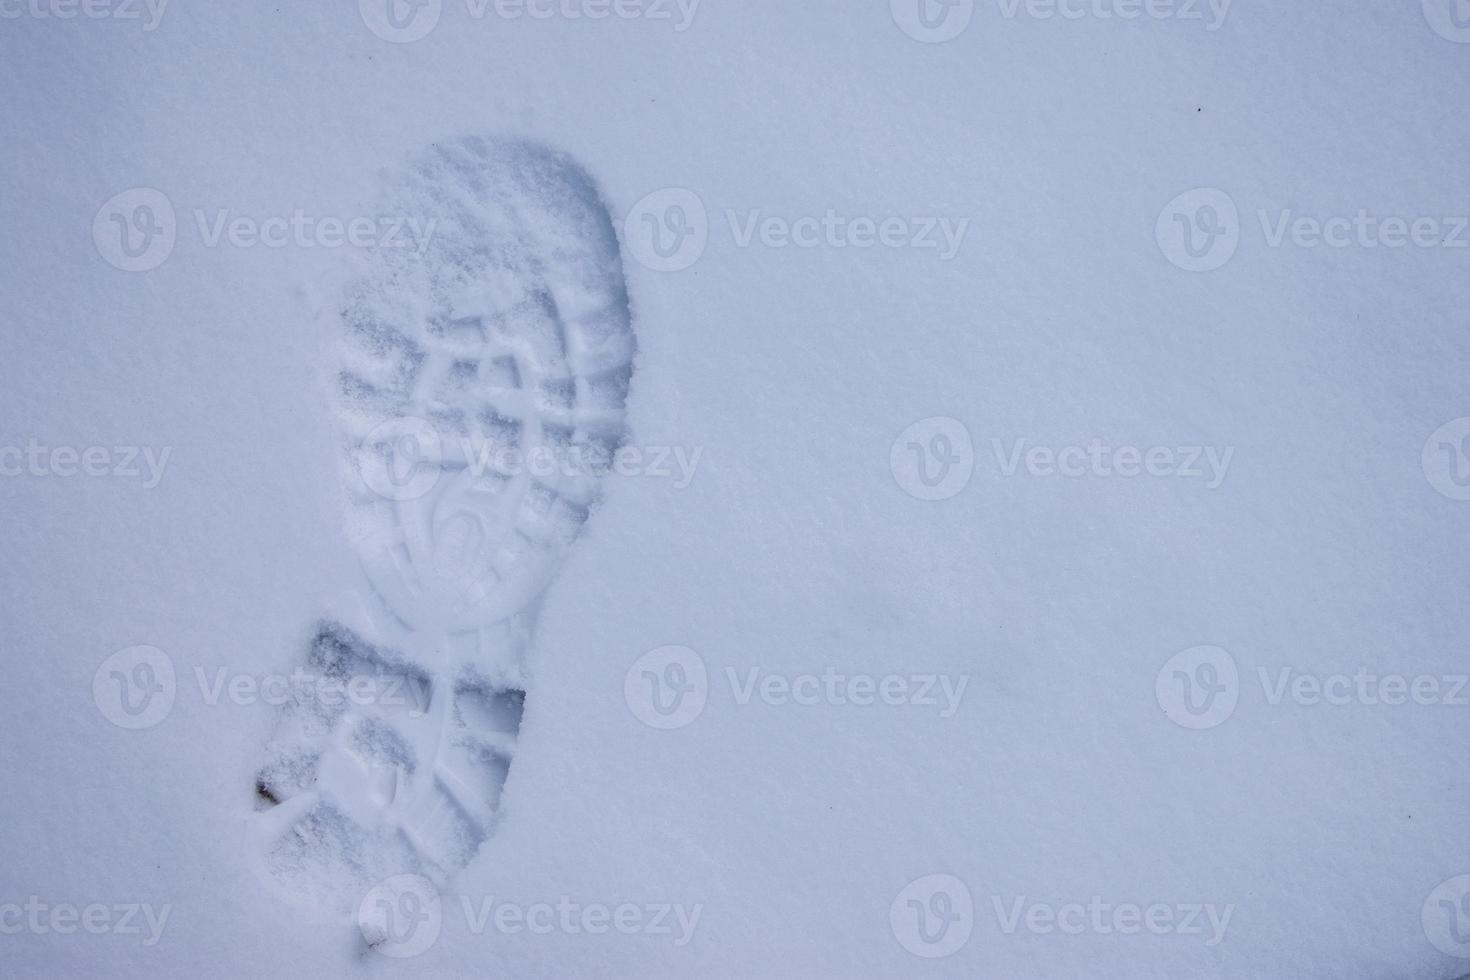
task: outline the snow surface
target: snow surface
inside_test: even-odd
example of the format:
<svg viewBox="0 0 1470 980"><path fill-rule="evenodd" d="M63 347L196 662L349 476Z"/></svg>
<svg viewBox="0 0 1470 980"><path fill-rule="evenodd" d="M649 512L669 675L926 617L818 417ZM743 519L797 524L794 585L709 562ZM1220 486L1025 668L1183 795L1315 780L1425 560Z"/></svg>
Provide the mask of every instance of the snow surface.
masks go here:
<svg viewBox="0 0 1470 980"><path fill-rule="evenodd" d="M171 448L161 478L2 477L6 791L0 794L0 976L628 976L1448 978L1466 973L1470 831L1463 704L1270 701L1280 673L1452 679L1466 672L1470 518L1454 421L1470 415L1470 248L1270 245L1280 216L1433 218L1445 236L1470 209L1463 4L1347 0L1327 5L1236 0L1216 31L1204 19L1034 16L981 0L963 34L937 44L880 0L703 0L683 31L679 20L470 17L461 0L445 0L437 29L410 44L384 40L353 5L171 2L158 19L36 17L32 0L0 2L2 445ZM597 179L621 232L639 354L626 411L635 445L703 450L694 479L616 478L546 595L502 823L443 895L438 939L412 960L377 955L354 924L323 924L257 874L252 789L278 709L207 698L196 679L292 672L330 598L360 580L344 517L329 383L339 341L344 249L209 246L195 216L372 215L384 172L439 140L468 133L525 135L565 150ZM1016 439L1033 446L1233 448L1224 480L1003 473ZM766 215L969 220L957 250L739 244L751 211ZM758 677L932 675L968 679L955 711L923 705L740 702L752 668ZM698 907L692 933L496 930L462 912L498 903ZM132 187L160 191L177 211L177 243L157 269L124 272L93 241L99 208ZM1059 914L1069 903L1231 909L1224 935L1172 932L1003 928L1018 900ZM168 717L135 731L110 722L93 682L111 655L141 645L164 651L178 676ZM664 730L641 721L629 670L669 645L695 650L709 677L702 714ZM708 244L693 265L669 272L636 237L645 200L691 202L708 208ZM912 442L967 433L975 450L969 482L944 500L919 499L899 434L931 417ZM1234 714L1211 727L1169 709L1174 667L1200 680L1198 647L1223 649L1238 668ZM49 907L140 904L169 913L160 933L18 926L32 897ZM1238 210L1239 248L1220 268L1195 272L1167 235L1174 213L1207 226L1222 193ZM946 951L915 938L908 899L935 913L930 877L973 908Z"/></svg>

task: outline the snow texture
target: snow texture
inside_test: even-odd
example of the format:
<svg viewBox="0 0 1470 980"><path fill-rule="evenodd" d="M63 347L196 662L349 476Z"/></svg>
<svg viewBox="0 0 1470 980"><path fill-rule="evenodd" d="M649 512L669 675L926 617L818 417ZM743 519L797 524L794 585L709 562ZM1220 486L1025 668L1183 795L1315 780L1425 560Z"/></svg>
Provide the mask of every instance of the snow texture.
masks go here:
<svg viewBox="0 0 1470 980"><path fill-rule="evenodd" d="M1470 7L1463 1L1041 0L367 0L309 4L0 0L0 514L4 514L0 977L847 977L1453 979L1470 970L1470 783L1465 778L1470 541Z"/></svg>

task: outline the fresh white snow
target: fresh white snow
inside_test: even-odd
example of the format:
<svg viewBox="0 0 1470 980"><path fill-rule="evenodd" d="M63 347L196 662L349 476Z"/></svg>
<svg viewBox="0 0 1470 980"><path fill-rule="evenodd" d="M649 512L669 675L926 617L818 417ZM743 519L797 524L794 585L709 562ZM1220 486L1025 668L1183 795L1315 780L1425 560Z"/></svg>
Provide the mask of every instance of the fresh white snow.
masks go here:
<svg viewBox="0 0 1470 980"><path fill-rule="evenodd" d="M0 0L0 352L4 789L0 798L0 976L1006 977L1451 978L1470 972L1470 791L1464 777L1470 602L1470 131L1470 8L1464 1L920 0L365 0L310 4ZM321 623L366 587L342 411L343 311L366 262L435 262L434 241L485 257L392 193L414 161L469 135L555 148L591 176L618 244L637 354L623 412L625 455L565 559L532 577L544 589L524 664L500 663L453 716L515 747L506 773L484 771L494 825L447 875L403 879L414 859L371 849L358 866L383 870L357 910L337 910L331 872L272 875L254 787L282 725L282 684L306 664ZM408 757L398 737L367 723L340 744L379 760L362 813L399 793ZM534 247L498 287L478 277L471 305L536 280ZM560 244L597 251L590 218ZM351 853L350 836L327 836L310 855Z"/></svg>

